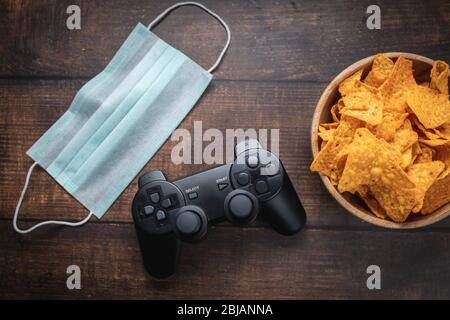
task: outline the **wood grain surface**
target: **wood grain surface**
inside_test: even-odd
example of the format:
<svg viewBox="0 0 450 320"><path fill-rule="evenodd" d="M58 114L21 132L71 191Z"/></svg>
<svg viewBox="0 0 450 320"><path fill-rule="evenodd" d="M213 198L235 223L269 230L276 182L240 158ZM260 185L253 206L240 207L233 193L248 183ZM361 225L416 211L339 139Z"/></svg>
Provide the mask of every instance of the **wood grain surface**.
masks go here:
<svg viewBox="0 0 450 320"><path fill-rule="evenodd" d="M449 232L403 232L391 233L367 230L325 230L308 227L302 232L292 237L285 237L265 228L212 227L205 241L194 245L185 244L181 255L179 272L170 278L163 280L152 279L144 272L133 224L87 224L80 229L54 230L39 230L36 234L23 236L17 235L11 230L9 222L1 222L0 227L0 239L8 254L0 256L3 275L0 279L3 298L34 298L38 297L59 298L180 298L229 298L256 299L269 298L288 299L337 298L448 298L450 275L448 254L450 237ZM383 269L382 290L367 290L365 268L375 262ZM78 264L82 271L81 291L64 289L67 275L64 270L71 264Z"/></svg>
<svg viewBox="0 0 450 320"><path fill-rule="evenodd" d="M183 249L179 273L161 282L145 275L131 217L130 204L138 186L135 179L102 220L95 219L81 228L44 228L24 237L12 231L11 218L31 160L24 153L66 110L78 89L90 78L102 70L137 22L148 23L174 1L125 0L95 1L3 0L0 6L0 298L258 298L365 298L450 298L450 219L445 220L424 229L405 231L389 231L369 225L346 212L327 192L317 175L308 171L312 159L309 133L314 109L323 90L335 75L355 61L377 52L406 51L450 62L450 1L379 1L382 12L382 30L368 30L365 25L366 9L371 1L235 1L207 0L202 2L216 12L229 24L233 35L231 47L204 96L180 126L192 131L194 121L202 121L203 128L231 129L235 128L280 129L280 156L307 212L308 220L306 229L294 237L279 236L259 220L245 228L236 228L224 223L211 229L206 240L197 245L186 245ZM174 12L154 30L159 36L184 52L206 68L213 64L225 41L225 33L216 21L196 8L187 7ZM24 226L48 219L82 219L87 211L61 188L41 168L34 171L19 223ZM207 165L174 165L169 158L174 142L168 141L143 170L160 167L172 179L204 169ZM79 4L82 12L82 30L70 31L65 27L66 9L69 4ZM82 270L82 290L68 290L65 285L67 265L78 264ZM373 263L382 268L382 290L366 289L366 268Z"/></svg>

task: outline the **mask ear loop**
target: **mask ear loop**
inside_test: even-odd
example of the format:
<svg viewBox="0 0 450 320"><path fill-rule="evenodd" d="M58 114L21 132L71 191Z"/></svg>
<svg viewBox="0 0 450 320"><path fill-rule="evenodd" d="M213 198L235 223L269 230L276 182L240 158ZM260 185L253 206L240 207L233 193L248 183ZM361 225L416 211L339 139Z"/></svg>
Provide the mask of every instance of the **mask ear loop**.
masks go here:
<svg viewBox="0 0 450 320"><path fill-rule="evenodd" d="M20 209L21 206L28 187L32 172L38 163L34 162L29 169L26 178L24 186L19 199L14 213L13 224L14 230L19 233L24 234L29 233L36 229L42 226L50 224L61 225L67 226L74 227L80 226L84 224L90 219L94 212L90 212L87 217L82 220L78 222L59 221L53 220L45 221L37 224L30 228L25 230L21 229L17 226L17 221Z"/></svg>
<svg viewBox="0 0 450 320"><path fill-rule="evenodd" d="M212 16L216 19L222 24L226 31L227 35L227 39L226 43L214 65L207 71L211 74L219 65L223 59L224 56L229 47L231 40L231 33L229 27L221 17L200 3L187 1L189 2L183 2L177 3L168 8L164 11L158 16L148 25L148 29L150 30L163 19L172 11L177 8L183 6L189 6L187 5L195 6L200 8Z"/></svg>

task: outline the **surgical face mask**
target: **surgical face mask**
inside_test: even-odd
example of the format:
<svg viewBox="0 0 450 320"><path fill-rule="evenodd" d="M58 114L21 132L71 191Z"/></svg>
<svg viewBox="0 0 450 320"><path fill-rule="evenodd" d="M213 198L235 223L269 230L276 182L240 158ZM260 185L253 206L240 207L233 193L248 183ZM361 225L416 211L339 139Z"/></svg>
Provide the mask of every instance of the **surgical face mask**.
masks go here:
<svg viewBox="0 0 450 320"><path fill-rule="evenodd" d="M20 233L27 233L45 224L57 224L71 226L78 226L88 221L93 214L100 219L139 172L158 150L185 117L205 91L212 78L212 72L217 68L230 44L230 30L221 18L199 3L191 2L182 2L169 7L154 20L148 27L138 24L104 70L80 89L66 113L26 152L35 161L30 168L14 214L13 225L15 230ZM181 52L172 47L149 30L158 23L170 12L176 8L185 5L193 5L199 7L217 19L227 31L227 42L215 64L207 71L201 67ZM17 219L32 171L39 164L69 193L91 212L86 218L78 222L54 221L45 221L25 230L18 229Z"/></svg>

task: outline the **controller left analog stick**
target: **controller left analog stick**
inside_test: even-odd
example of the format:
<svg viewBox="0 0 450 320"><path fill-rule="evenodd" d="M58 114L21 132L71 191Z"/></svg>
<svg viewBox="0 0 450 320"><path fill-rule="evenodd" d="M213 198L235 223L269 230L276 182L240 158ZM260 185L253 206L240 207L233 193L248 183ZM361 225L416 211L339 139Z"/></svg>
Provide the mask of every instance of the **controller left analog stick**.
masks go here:
<svg viewBox="0 0 450 320"><path fill-rule="evenodd" d="M207 219L205 214L201 208L194 206L184 206L178 213L175 218L174 229L178 236L185 241L190 242L194 242L198 241L202 239L206 233L207 229Z"/></svg>
<svg viewBox="0 0 450 320"><path fill-rule="evenodd" d="M201 226L201 220L199 216L195 213L191 211L185 211L178 215L177 219L176 220L176 226L180 234L187 236L192 236L194 235L200 230Z"/></svg>

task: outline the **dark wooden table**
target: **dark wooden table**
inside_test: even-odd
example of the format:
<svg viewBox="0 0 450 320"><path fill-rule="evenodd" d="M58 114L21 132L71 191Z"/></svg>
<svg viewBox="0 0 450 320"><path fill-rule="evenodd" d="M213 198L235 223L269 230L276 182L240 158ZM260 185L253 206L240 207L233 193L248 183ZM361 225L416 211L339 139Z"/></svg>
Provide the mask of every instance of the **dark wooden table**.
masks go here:
<svg viewBox="0 0 450 320"><path fill-rule="evenodd" d="M137 22L147 23L174 1L125 0L91 1L0 0L0 298L307 298L450 298L450 219L420 230L391 231L374 227L357 219L341 208L326 191L317 175L308 171L311 158L309 129L314 108L322 91L333 76L355 61L378 52L405 51L450 61L450 1L377 1L382 13L382 30L368 30L366 26L366 8L374 1L231 1L209 0L203 2L227 21L233 33L232 45L207 92L180 126L192 131L194 121L202 119L204 128L279 128L281 157L307 212L308 226L295 237L282 237L259 221L245 228L232 227L226 223L212 228L206 241L183 248L179 273L167 280L157 281L147 276L144 270L130 213L130 203L137 188L137 179L130 185L102 220L94 219L81 228L44 228L25 236L13 232L11 220L27 171L32 162L24 153L66 110L78 89L89 79L102 70ZM156 33L206 67L214 62L225 40L224 31L216 21L198 9L188 7L177 10L155 29ZM21 226L49 219L83 219L87 212L39 167L33 175L21 216ZM202 170L207 165L173 165L170 160L170 152L175 143L168 141L144 169L161 168L172 178ZM78 3L82 12L81 30L69 31L66 27L66 7ZM79 265L82 273L82 290L66 289L66 267L73 264ZM373 264L381 267L382 290L368 290L366 268Z"/></svg>

